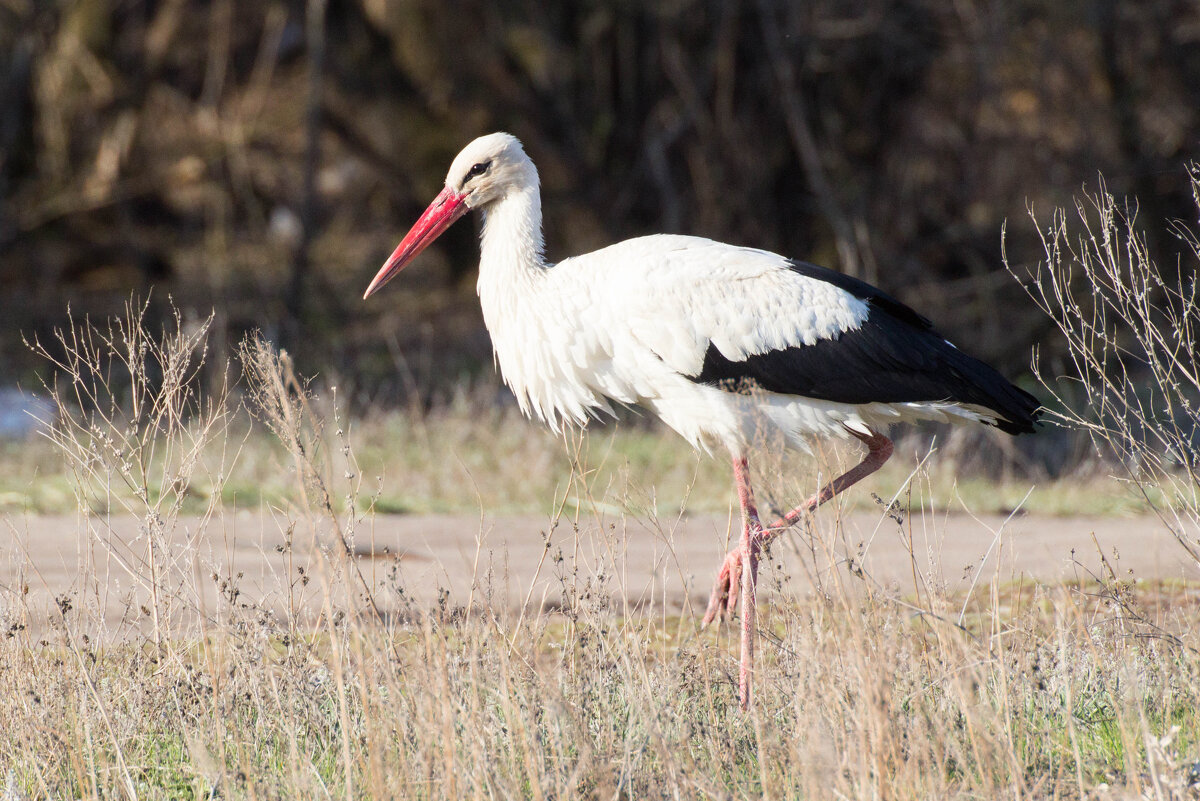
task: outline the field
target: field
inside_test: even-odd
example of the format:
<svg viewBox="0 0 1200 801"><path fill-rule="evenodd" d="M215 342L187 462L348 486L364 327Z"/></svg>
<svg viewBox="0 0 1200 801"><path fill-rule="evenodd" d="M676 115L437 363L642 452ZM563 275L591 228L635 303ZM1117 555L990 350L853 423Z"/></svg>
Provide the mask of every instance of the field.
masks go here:
<svg viewBox="0 0 1200 801"><path fill-rule="evenodd" d="M1088 455L1053 480L990 434L903 439L890 466L778 542L764 574L756 697L745 715L736 706L736 644L727 629L697 625L708 585L734 524L726 465L691 452L639 417L558 438L530 425L481 387L432 408L351 413L335 387L298 377L287 354L252 336L223 370L206 369L207 327L180 319L166 331L147 331L142 305L104 323L78 325L31 347L53 366L46 388L58 411L35 442L7 446L0 467L6 537L0 574L0 790L5 798L536 798L1190 798L1200 771L1200 584L1195 583L1200 524L1195 427L1196 282L1162 280L1110 199L1095 198L1101 233L1069 241L1061 214L1047 235L1047 276L1029 289L1070 344L1068 380L1089 403L1076 405L1060 381L1041 378L1051 424L1040 441ZM751 459L767 507L800 497L855 457L835 447L786 457L768 442Z"/></svg>
<svg viewBox="0 0 1200 801"><path fill-rule="evenodd" d="M431 515L320 518L280 508L178 518L161 532L132 515L14 517L3 582L6 637L0 641L0 725L10 798L267 798L1026 797L1179 797L1192 782L1200 729L1195 627L1200 617L1200 586L1184 581L1178 546L1156 519L940 514L830 511L775 554L764 576L759 692L749 716L736 711L736 634L697 627L728 519L715 514L665 520L604 511L507 517ZM334 525L353 539L354 559L341 558Z"/></svg>
<svg viewBox="0 0 1200 801"><path fill-rule="evenodd" d="M736 711L736 636L697 624L735 513L723 462L696 456L662 431L637 423L558 440L502 408L483 416L452 407L343 423L329 391L246 397L255 416L213 405L175 427L168 413L141 438L120 425L10 452L5 470L8 502L0 665L0 759L11 798L172 798L1121 797L1172 797L1190 786L1200 733L1200 668L1194 635L1200 587L1188 582L1186 553L1129 482L1079 476L1040 488L1017 479L955 481L936 451L902 448L894 466L779 544L764 575L760 687L749 716ZM762 454L769 498L793 498L853 455L833 451L779 463ZM266 378L289 379L267 345L258 346Z"/></svg>

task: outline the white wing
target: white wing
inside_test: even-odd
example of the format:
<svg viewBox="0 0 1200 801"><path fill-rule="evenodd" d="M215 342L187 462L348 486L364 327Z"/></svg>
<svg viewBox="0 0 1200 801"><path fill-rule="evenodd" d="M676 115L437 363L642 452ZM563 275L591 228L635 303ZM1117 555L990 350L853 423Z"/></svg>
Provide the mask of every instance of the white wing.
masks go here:
<svg viewBox="0 0 1200 801"><path fill-rule="evenodd" d="M614 340L625 335L636 345L648 350L677 372L691 377L699 374L710 342L730 361L791 346L808 345L858 327L869 313L866 303L834 285L794 272L783 257L766 251L736 247L701 238L661 235L628 240L577 260L567 260L554 269L585 270L590 273L598 311L608 318Z"/></svg>

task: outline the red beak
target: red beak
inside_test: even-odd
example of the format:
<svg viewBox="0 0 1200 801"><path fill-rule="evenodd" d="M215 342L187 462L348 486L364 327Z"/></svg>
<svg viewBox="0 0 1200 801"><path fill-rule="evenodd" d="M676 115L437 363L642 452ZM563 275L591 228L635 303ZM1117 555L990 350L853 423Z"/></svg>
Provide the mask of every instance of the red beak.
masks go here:
<svg viewBox="0 0 1200 801"><path fill-rule="evenodd" d="M465 203L466 196L455 192L447 186L433 201L403 239L369 285L363 297L368 298L398 273L447 228L470 209Z"/></svg>

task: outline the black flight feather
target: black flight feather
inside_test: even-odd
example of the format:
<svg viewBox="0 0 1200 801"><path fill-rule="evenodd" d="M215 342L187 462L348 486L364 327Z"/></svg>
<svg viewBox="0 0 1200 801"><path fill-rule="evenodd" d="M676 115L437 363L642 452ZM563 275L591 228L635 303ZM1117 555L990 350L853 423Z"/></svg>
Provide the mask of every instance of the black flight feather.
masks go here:
<svg viewBox="0 0 1200 801"><path fill-rule="evenodd" d="M935 331L930 321L887 294L855 278L806 263L793 263L792 268L803 275L830 283L867 302L869 313L859 328L842 332L835 338L758 354L734 362L709 343L700 374L690 377L695 382L736 390L754 386L772 392L850 404L920 402L945 402L981 406L996 412L998 428L1012 434L1032 432L1041 408L1035 397L1011 384L992 367L959 351Z"/></svg>

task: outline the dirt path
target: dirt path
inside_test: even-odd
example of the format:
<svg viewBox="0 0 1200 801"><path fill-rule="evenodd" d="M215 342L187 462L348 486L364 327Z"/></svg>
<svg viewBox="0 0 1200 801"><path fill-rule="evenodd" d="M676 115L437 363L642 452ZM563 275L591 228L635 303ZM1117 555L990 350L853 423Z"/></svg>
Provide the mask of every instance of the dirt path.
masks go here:
<svg viewBox="0 0 1200 801"><path fill-rule="evenodd" d="M702 613L713 575L727 546L728 518L709 516L654 521L625 517L560 520L544 547L549 521L543 517L379 516L353 531L357 564L383 612L396 613L443 600L449 607L481 602L500 609L554 607L565 593L592 588L610 597L618 613L653 607L656 613ZM918 582L963 589L974 583L1030 577L1053 581L1101 571L1101 552L1121 575L1199 580L1200 573L1158 519L1108 519L943 515L915 515L902 526L877 514L851 514L840 520L831 512L818 517L813 534L792 531L774 550L775 567L766 570L766 592L805 593L834 581L869 581L908 594ZM362 590L347 598L346 583L331 580L334 571L318 544L331 541L329 532L299 524L292 530L290 547L285 518L237 511L214 519L182 518L168 535L168 546L156 555L154 569L160 577L159 624L175 631L195 631L199 620L224 620L232 603L242 616L295 614L312 621L331 599L333 609L364 604ZM53 623L57 598L70 603L69 615L90 617L104 637L151 628L154 604L145 584L151 572L144 536L134 518L18 517L0 518L0 620L40 633ZM861 568L866 578L848 579L849 569Z"/></svg>

